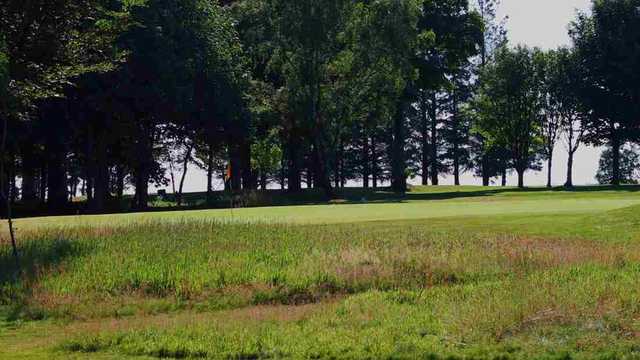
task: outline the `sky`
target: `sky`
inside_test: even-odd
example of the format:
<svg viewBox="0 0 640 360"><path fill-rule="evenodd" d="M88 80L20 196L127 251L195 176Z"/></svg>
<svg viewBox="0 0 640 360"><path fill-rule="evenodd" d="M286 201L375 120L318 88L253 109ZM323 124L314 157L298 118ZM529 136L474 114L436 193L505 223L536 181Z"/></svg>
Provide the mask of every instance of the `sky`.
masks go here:
<svg viewBox="0 0 640 360"><path fill-rule="evenodd" d="M512 45L522 44L530 46L535 46L545 49L551 49L570 44L570 39L568 35L568 25L575 17L577 11L587 11L590 7L590 0L503 0L499 12L499 17L508 16L507 27L509 40ZM579 185L595 184L594 176L597 170L601 149L583 146L576 154L574 169L574 184ZM552 173L554 185L562 185L565 181L567 169L566 165L567 159L565 148L560 140L554 155L554 164ZM185 192L203 191L206 187L206 175L191 165L190 172L185 183ZM525 180L527 186L542 186L546 184L546 168L539 172L527 172ZM480 185L482 181L468 174L462 176L462 184L473 185ZM442 184L449 184L453 182L453 177L442 178ZM517 180L513 174L509 179L509 184L514 185Z"/></svg>
<svg viewBox="0 0 640 360"><path fill-rule="evenodd" d="M555 48L562 45L570 45L570 40L568 33L568 24L574 19L577 11L589 11L591 0L503 0L499 12L500 17L509 16L507 25L511 44L525 44L531 46L536 46L546 49Z"/></svg>

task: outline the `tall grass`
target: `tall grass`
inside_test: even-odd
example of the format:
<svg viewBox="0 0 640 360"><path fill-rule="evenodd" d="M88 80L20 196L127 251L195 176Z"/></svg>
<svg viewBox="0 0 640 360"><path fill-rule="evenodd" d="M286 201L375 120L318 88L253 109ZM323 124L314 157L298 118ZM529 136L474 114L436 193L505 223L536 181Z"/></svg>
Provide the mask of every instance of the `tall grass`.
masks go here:
<svg viewBox="0 0 640 360"><path fill-rule="evenodd" d="M514 277L488 282L438 287L428 290L369 291L352 297L338 304L321 307L300 318L296 315L276 321L266 321L257 316L242 317L235 313L226 313L195 325L167 325L140 330L85 336L64 343L63 349L81 351L117 350L125 354L164 357L257 358L413 358L485 358L502 359L561 358L634 359L640 356L637 339L640 291L636 283L640 270L638 266L616 268L597 266L589 266L580 269L573 267L562 270L544 271L519 278Z"/></svg>
<svg viewBox="0 0 640 360"><path fill-rule="evenodd" d="M203 220L153 221L105 226L42 227L21 232L23 275L17 282L11 274L15 271L8 247L0 245L0 306L12 306L12 318L33 319L51 318L72 320L147 316L160 313L212 312L205 324L163 324L138 330L92 332L66 342L63 349L78 351L113 350L123 354L165 357L223 357L244 358L281 357L386 358L432 354L447 356L523 358L549 355L561 351L587 357L596 352L611 351L613 358L637 356L636 340L640 337L640 265L639 223L636 207L594 215L552 215L493 217L331 225L246 224ZM252 313L257 305L275 305L284 315L272 319Z"/></svg>
<svg viewBox="0 0 640 360"><path fill-rule="evenodd" d="M339 294L351 294L365 291L425 288L446 284L476 283L542 270L587 263L608 265L639 260L638 244L633 242L611 243L575 238L554 239L504 232L490 233L449 226L419 223L395 223L310 226L223 223L215 221L182 221L168 224L150 221L143 223L119 226L48 228L23 233L22 254L26 270L20 283L11 283L12 263L7 247L0 247L1 293L5 299L21 294L26 308L37 309L38 316L101 317L120 311L130 312L145 311L145 305L153 304L151 311L157 311L195 306L212 309L267 303L308 303Z"/></svg>

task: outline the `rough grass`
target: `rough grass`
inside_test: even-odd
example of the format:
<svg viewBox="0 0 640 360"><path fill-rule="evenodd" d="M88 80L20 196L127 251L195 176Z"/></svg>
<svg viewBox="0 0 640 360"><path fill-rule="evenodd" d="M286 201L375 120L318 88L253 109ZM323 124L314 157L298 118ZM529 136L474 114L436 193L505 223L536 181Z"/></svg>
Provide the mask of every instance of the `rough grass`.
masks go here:
<svg viewBox="0 0 640 360"><path fill-rule="evenodd" d="M447 207L456 204L462 210L474 201L509 212L521 196L527 204L543 207L529 213L433 218L416 220L317 225L255 223L196 217L168 222L150 218L130 223L114 221L112 225L62 222L57 226L26 226L19 231L24 271L16 281L8 245L0 245L0 319L4 313L5 326L0 326L0 357L32 353L34 358L68 357L144 356L162 358L411 358L418 357L447 358L640 358L640 207L622 207L635 201L633 193L595 192L591 201L588 192L542 194L536 191L531 194L496 195L491 201L479 198L442 200ZM559 203L575 195L592 207L557 212L556 195ZM415 202L426 209L437 202Z"/></svg>

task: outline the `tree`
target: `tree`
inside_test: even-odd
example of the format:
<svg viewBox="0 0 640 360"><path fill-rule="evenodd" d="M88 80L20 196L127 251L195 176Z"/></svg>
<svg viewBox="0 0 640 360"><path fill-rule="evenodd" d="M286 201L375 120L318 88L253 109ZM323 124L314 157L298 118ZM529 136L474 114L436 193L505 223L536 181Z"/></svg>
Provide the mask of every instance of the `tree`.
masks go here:
<svg viewBox="0 0 640 360"><path fill-rule="evenodd" d="M16 265L16 269L19 269L19 258L15 236L13 227L11 194L6 192L5 189L5 167L7 151L7 143L9 118L7 115L9 93L8 89L9 85L9 61L4 43L4 34L0 31L0 116L2 119L2 127L0 135L0 199L3 200L6 211L6 215L11 243ZM13 190L9 187L9 192Z"/></svg>
<svg viewBox="0 0 640 360"><path fill-rule="evenodd" d="M620 152L619 168L620 184L638 184L640 177L638 170L640 167L640 156L638 147L634 145L627 146L623 146ZM598 171L596 175L596 180L601 184L611 184L614 174L613 161L614 151L610 148L606 148L602 153L600 158Z"/></svg>
<svg viewBox="0 0 640 360"><path fill-rule="evenodd" d="M269 135L261 139L257 139L252 146L252 167L258 172L260 186L263 190L267 189L269 178L276 176L279 168L282 157L282 150L280 147L276 131L272 131Z"/></svg>
<svg viewBox="0 0 640 360"><path fill-rule="evenodd" d="M431 41L430 33L418 35L416 27L418 12L418 3L413 1L378 0L369 3L360 2L355 5L347 22L345 34L345 48L335 62L336 67L342 74L353 100L349 111L358 120L354 126L359 134L360 166L364 186L368 186L370 174L373 178L374 186L381 180L381 165L378 159L383 156L378 149L382 132L388 132L387 144L390 167L392 188L399 193L406 191L406 175L407 111L411 100L410 91L414 73L412 58L417 43Z"/></svg>
<svg viewBox="0 0 640 360"><path fill-rule="evenodd" d="M41 194L48 194L47 199L50 211L63 211L67 204L67 195L64 162L68 137L66 117L61 106L65 101L61 99L71 84L87 73L101 73L113 70L125 54L113 46L114 39L127 24L126 15L110 7L110 3L97 0L75 1L9 1L4 3L0 11L0 27L5 32L9 59L10 96L14 99L12 109L3 109L12 113L4 115L20 120L19 129L15 128L15 136L8 137L14 142L18 142L20 150L25 160L22 164L25 183L23 195L27 195L27 200L34 200L35 195L33 178L39 163L33 158L38 153L37 146L45 147L42 162L47 162L47 185L41 186ZM57 122L54 131L46 131L49 123ZM54 121L42 121L44 116L58 117ZM45 115L44 109L53 110ZM40 182L45 182L42 175Z"/></svg>
<svg viewBox="0 0 640 360"><path fill-rule="evenodd" d="M573 187L573 167L575 154L584 140L585 128L582 123L586 115L577 92L580 76L580 67L575 52L567 48L560 48L550 54L549 60L546 69L546 107L551 110L554 122L548 126L556 126L555 119L559 121L561 136L568 154L567 173L565 187Z"/></svg>
<svg viewBox="0 0 640 360"><path fill-rule="evenodd" d="M459 106L464 100L461 96L460 87L470 62L471 57L476 56L483 43L483 26L482 19L477 12L470 10L468 1L464 0L436 1L422 1L421 16L418 23L418 30L424 34L432 34L433 41L425 42L426 46L419 48L416 64L419 71L418 87L420 88L421 99L418 103L423 107L422 145L424 153L428 148L430 155L423 154L423 178L427 171L425 162L429 160L431 164L430 173L432 185L438 185L438 176L441 165L439 160L441 156L439 142L440 122L438 116L438 111L441 106L438 93L443 91L452 93L450 105L448 109L453 115L449 118L453 123L453 129L460 119L459 112ZM454 151L454 163L458 162L458 152Z"/></svg>
<svg viewBox="0 0 640 360"><path fill-rule="evenodd" d="M640 116L640 75L637 70L640 66L640 26L640 0L620 0L602 1L593 2L592 15L580 14L571 27L571 33L579 59L581 72L579 91L580 100L589 111L589 116L583 120L586 131L585 141L594 145L602 145L606 143L612 150L612 184L617 185L621 183L620 164L620 149L625 142L636 139Z"/></svg>
<svg viewBox="0 0 640 360"><path fill-rule="evenodd" d="M311 142L315 180L319 187L323 189L328 197L332 197L333 193L329 175L330 164L328 164L326 105L323 101L323 86L327 81L327 66L337 53L336 40L342 27L349 2L342 0L321 1L315 0L290 1L284 0L273 1L273 15L278 17L275 19L281 53L289 98L289 103L294 111L292 115L303 120L306 127L311 135ZM301 151L296 144L292 143L292 152ZM289 161L295 162L296 158Z"/></svg>
<svg viewBox="0 0 640 360"><path fill-rule="evenodd" d="M505 26L506 18L498 21L497 14L497 10L501 4L500 0L477 0L476 7L482 23L483 24L480 51L477 63L476 73L483 70L487 64L491 61L496 50L507 44L507 34ZM489 186L491 177L503 174L503 184L506 183L506 175L507 169L499 169L505 162L491 156L506 153L507 149L500 149L494 144L487 144L480 131L472 130L473 144L472 149L471 160L476 170L476 174L482 178L483 186ZM476 112L469 113L475 120L480 114Z"/></svg>
<svg viewBox="0 0 640 360"><path fill-rule="evenodd" d="M247 136L249 128L243 94L246 76L242 52L232 20L219 5L206 0L163 0L132 7L131 16L137 25L131 28L120 37L120 43L130 54L121 71L124 78L119 84L121 97L126 109L132 137L129 147L135 189L134 208L143 209L147 207L149 182L153 180L162 180L163 171L159 163L160 156L163 152L161 141L170 134L181 139L186 150L182 159L182 175L186 173L188 164L193 161L192 153L198 137L202 137L212 150L221 139L227 142L229 155L236 173L233 177L234 190L239 190L242 179L248 186L250 175L250 154ZM207 163L214 164L211 158Z"/></svg>
<svg viewBox="0 0 640 360"><path fill-rule="evenodd" d="M450 114L448 119L444 122L444 138L448 145L445 155L450 161L450 165L454 178L454 184L459 187L461 173L472 168L471 145L471 138L473 114L470 107L473 96L472 70L470 62L457 71L451 81L453 86L449 89L447 112Z"/></svg>
<svg viewBox="0 0 640 360"><path fill-rule="evenodd" d="M480 75L480 86L477 103L481 113L481 120L478 126L483 135L489 143L508 148L514 167L518 174L518 184L520 188L524 187L524 174L532 165L536 158L539 142L540 130L538 121L541 107L540 80L535 63L536 51L520 46L514 49L510 49L505 46L497 51L494 61L483 70Z"/></svg>
<svg viewBox="0 0 640 360"><path fill-rule="evenodd" d="M557 142L562 128L563 122L561 103L556 93L562 91L556 83L558 77L563 76L558 74L559 69L558 56L554 51L546 53L539 52L536 57L536 62L537 70L541 78L541 101L540 128L542 143L542 155L547 159L547 188L552 188L552 183L553 157Z"/></svg>

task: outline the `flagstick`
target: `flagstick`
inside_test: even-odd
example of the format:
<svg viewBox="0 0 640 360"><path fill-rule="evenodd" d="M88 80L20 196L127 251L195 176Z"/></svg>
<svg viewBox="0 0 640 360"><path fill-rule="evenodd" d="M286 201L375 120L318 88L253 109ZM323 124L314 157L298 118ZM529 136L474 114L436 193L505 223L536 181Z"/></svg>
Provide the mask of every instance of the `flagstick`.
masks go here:
<svg viewBox="0 0 640 360"><path fill-rule="evenodd" d="M231 221L232 223L234 219L233 206L233 195L234 197L232 186L231 179L232 181L232 173L231 162L229 162L225 174L225 188L229 188L230 200L230 206L229 206L231 217Z"/></svg>
<svg viewBox="0 0 640 360"><path fill-rule="evenodd" d="M233 224L234 220L233 197L233 191L231 188L230 193L230 205L231 221Z"/></svg>

